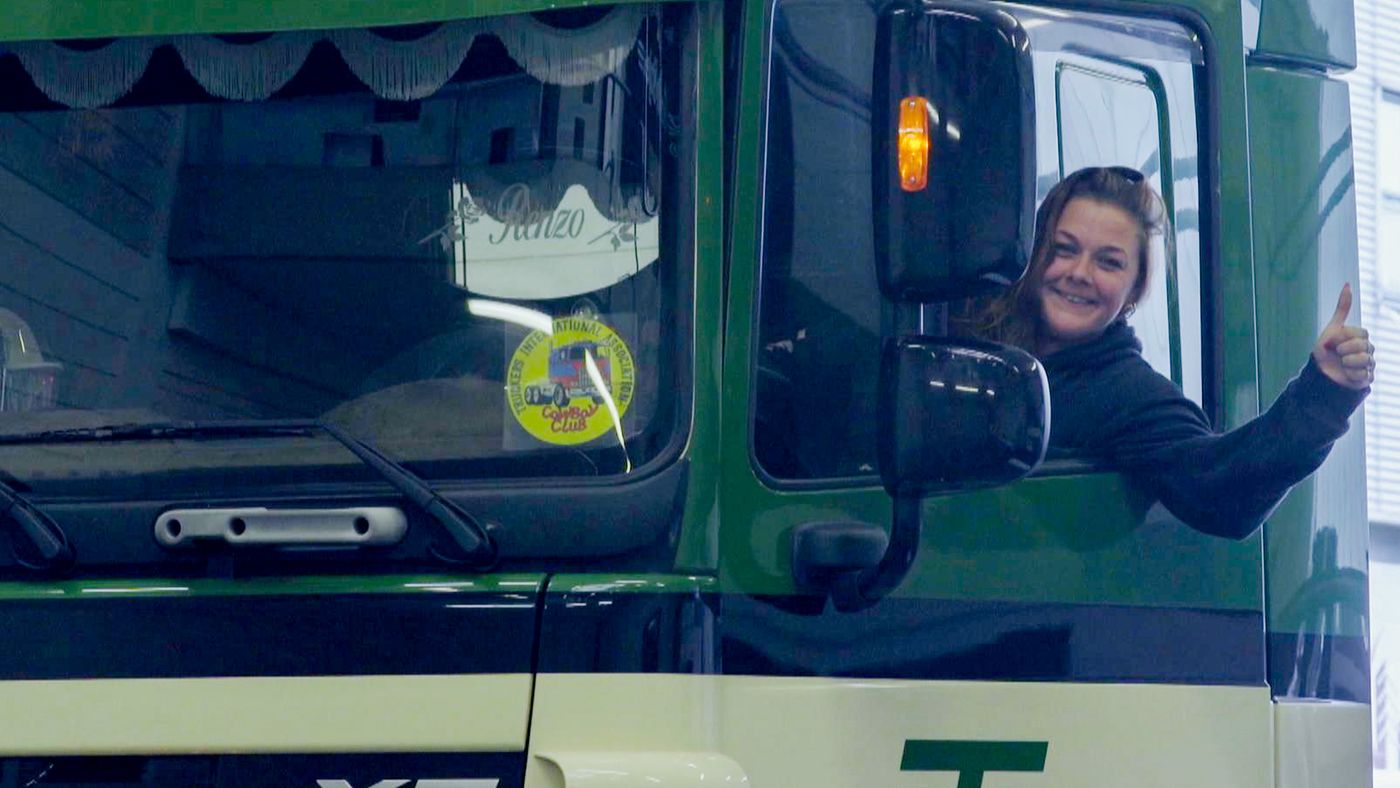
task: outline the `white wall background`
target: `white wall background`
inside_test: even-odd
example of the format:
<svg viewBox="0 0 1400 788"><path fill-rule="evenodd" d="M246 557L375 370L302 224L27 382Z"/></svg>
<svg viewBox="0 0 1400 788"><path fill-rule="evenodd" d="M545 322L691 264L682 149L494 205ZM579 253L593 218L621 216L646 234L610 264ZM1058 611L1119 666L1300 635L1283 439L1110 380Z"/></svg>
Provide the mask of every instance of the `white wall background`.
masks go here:
<svg viewBox="0 0 1400 788"><path fill-rule="evenodd" d="M1360 261L1361 322L1370 330L1377 349L1377 381L1365 405L1368 478L1368 506L1373 532L1371 602L1375 784L1377 788L1400 787L1400 558L1387 545L1400 544L1400 480L1400 0L1355 0L1358 68L1346 78L1350 82Z"/></svg>
<svg viewBox="0 0 1400 788"><path fill-rule="evenodd" d="M1400 527L1400 0L1355 0L1358 67L1350 76L1360 260L1362 321L1371 331L1378 350L1377 383L1366 403L1367 452L1370 520Z"/></svg>

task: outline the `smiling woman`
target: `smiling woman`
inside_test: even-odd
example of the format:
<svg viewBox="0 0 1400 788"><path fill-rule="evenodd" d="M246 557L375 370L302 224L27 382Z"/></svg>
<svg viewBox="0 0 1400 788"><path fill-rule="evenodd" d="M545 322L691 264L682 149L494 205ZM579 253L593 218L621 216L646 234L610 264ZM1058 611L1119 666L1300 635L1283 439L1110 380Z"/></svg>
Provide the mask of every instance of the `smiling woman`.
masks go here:
<svg viewBox="0 0 1400 788"><path fill-rule="evenodd" d="M1042 320L1038 351L1049 354L1068 346L1097 337L1110 323L1131 311L1145 291L1149 269L1145 253L1146 246L1141 223L1132 215L1108 203L1083 198L1073 200L1064 208L1050 247L1050 256L1039 287Z"/></svg>
<svg viewBox="0 0 1400 788"><path fill-rule="evenodd" d="M1153 274L1150 238L1169 235L1164 201L1135 169L1092 167L1071 174L1046 196L1037 213L1035 244L1029 272L1013 289L981 306L970 322L972 331L1044 356L1098 337L1114 322L1128 318L1146 294Z"/></svg>
<svg viewBox="0 0 1400 788"><path fill-rule="evenodd" d="M1177 516L1203 532L1236 538L1250 535L1292 486L1315 470L1348 427L1348 417L1369 392L1374 370L1374 349L1365 329L1343 324L1353 299L1349 285L1342 290L1334 317L1319 336L1307 364L1265 414L1230 432L1217 434L1200 408L1142 358L1142 346L1127 321L1151 280L1150 238L1165 231L1163 200L1135 169L1092 167L1072 173L1051 190L1038 211L1030 270L1014 288L980 305L962 325L965 331L1035 353L1045 366L1051 394L1050 451L1101 460L1133 477Z"/></svg>

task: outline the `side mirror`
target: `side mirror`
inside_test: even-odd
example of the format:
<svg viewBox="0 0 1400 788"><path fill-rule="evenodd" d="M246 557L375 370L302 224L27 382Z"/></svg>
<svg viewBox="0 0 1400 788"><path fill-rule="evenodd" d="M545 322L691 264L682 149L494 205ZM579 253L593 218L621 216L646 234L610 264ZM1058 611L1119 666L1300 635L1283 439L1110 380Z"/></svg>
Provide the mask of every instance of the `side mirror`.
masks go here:
<svg viewBox="0 0 1400 788"><path fill-rule="evenodd" d="M1035 149L1033 84L1028 36L1015 18L985 2L897 0L880 13L877 30L873 125L874 231L878 278L884 296L897 301L948 301L987 293L1016 281L1025 271L1033 239L1035 200Z"/></svg>
<svg viewBox="0 0 1400 788"><path fill-rule="evenodd" d="M1035 122L1030 39L1013 15L985 0L892 0L879 11L873 79L872 144L873 227L876 274L883 296L901 308L984 295L1015 283L1028 268L1035 222ZM799 589L828 593L837 611L865 610L890 593L907 574L919 549L923 496L1006 484L1029 474L1044 459L1049 437L1049 392L1044 370L1036 359L1020 350L985 342L955 342L927 336L904 336L888 341L883 351L879 384L878 459L882 481L894 500L892 524L882 553L880 527L857 523L815 523L793 533L793 574Z"/></svg>
<svg viewBox="0 0 1400 788"><path fill-rule="evenodd" d="M886 343L880 364L878 433L880 474L895 504L888 539L879 527L857 523L818 523L799 527L793 535L793 573L799 589L828 592L837 611L852 612L868 608L890 593L906 576L919 549L922 498L934 492L963 491L1009 483L1029 474L1045 459L1050 424L1048 383L1042 366L1034 357L1018 349L985 342L954 342L914 335Z"/></svg>
<svg viewBox="0 0 1400 788"><path fill-rule="evenodd" d="M1050 426L1048 383L1042 366L1033 356L1016 348L968 340L951 341L911 335L887 343L882 356L879 384L878 460L883 484L895 499L1008 484L1027 475L1044 459Z"/></svg>

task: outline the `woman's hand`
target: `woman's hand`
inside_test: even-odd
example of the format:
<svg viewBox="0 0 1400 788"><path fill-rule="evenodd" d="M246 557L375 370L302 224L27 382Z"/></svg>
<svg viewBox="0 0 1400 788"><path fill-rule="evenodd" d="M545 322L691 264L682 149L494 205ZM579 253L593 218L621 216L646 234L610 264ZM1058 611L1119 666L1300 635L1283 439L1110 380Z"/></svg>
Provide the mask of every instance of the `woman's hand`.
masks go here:
<svg viewBox="0 0 1400 788"><path fill-rule="evenodd" d="M1364 389L1373 382L1375 365L1374 354L1375 349L1369 340L1368 332L1365 328L1345 325L1344 321L1352 305L1352 293L1349 283L1342 288L1335 313L1318 338L1312 352L1313 358L1320 370L1329 378L1341 386L1354 389Z"/></svg>

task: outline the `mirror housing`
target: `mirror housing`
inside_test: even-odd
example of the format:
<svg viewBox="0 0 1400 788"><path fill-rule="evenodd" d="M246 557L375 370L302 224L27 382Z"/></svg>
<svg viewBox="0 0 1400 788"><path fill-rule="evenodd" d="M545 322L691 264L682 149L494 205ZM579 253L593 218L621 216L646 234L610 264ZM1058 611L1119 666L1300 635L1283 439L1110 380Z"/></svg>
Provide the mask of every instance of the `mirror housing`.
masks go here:
<svg viewBox="0 0 1400 788"><path fill-rule="evenodd" d="M1047 449L1050 425L1048 384L1043 367L1032 355L1018 349L989 342L961 340L955 343L931 337L911 336L888 342L883 350L879 383L878 459L883 484L894 498L920 498L932 493L970 490L1009 483L1027 475L1043 461Z"/></svg>
<svg viewBox="0 0 1400 788"><path fill-rule="evenodd" d="M846 578L854 579L862 572L877 566L888 550L889 538L885 531L878 526L857 522L818 522L799 525L793 530L791 559L794 583L799 591L828 591Z"/></svg>
<svg viewBox="0 0 1400 788"><path fill-rule="evenodd" d="M980 295L1014 283L1026 269L1033 238L1035 198L1035 136L1032 73L1028 35L1014 18L984 2L960 1L895 0L880 13L877 32L872 129L875 251L880 288L887 298L899 301L946 301ZM912 96L927 100L926 119L917 122L926 132L926 186L906 192L900 173L901 106Z"/></svg>

